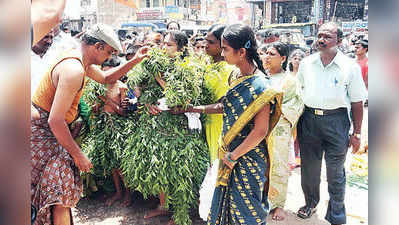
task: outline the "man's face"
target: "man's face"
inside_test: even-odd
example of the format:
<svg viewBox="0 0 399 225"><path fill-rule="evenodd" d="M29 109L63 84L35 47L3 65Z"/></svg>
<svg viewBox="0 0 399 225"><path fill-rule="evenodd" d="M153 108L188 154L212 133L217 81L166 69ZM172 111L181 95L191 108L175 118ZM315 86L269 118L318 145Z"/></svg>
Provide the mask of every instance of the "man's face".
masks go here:
<svg viewBox="0 0 399 225"><path fill-rule="evenodd" d="M222 50L220 45L220 41L211 33L208 33L205 38L206 42L206 46L205 47L206 53L210 56L215 56L220 55Z"/></svg>
<svg viewBox="0 0 399 225"><path fill-rule="evenodd" d="M99 65L103 64L104 62L112 57L112 55L117 54L117 51L109 45L108 44L100 43L97 42L94 46L96 50L96 64Z"/></svg>
<svg viewBox="0 0 399 225"><path fill-rule="evenodd" d="M356 43L355 46L355 54L358 56L365 55L367 52L367 48L364 48L360 43Z"/></svg>
<svg viewBox="0 0 399 225"><path fill-rule="evenodd" d="M328 51L335 48L338 44L337 34L337 30L334 27L330 26L321 26L321 27L317 35L317 47L320 52L323 52Z"/></svg>
<svg viewBox="0 0 399 225"><path fill-rule="evenodd" d="M52 31L51 31L44 37L34 46L33 45L32 50L37 53L41 56L43 56L47 51L51 45L53 41L54 36L54 32Z"/></svg>

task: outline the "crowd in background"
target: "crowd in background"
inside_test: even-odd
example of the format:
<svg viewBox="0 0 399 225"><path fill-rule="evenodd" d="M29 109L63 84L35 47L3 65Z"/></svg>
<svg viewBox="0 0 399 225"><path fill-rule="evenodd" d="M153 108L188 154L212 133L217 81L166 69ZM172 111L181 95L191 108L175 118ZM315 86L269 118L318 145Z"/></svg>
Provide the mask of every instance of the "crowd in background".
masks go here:
<svg viewBox="0 0 399 225"><path fill-rule="evenodd" d="M320 129L309 126L308 122L304 121L300 122L301 115L306 112L323 113L323 107L309 107L309 100L303 98L302 88L309 91L309 87L305 87L307 74L304 70L309 63L310 59L314 59L317 52L321 51L329 52L323 49L328 43L331 33L338 36L337 40L341 38L341 41L335 41L339 50L338 55L342 53L350 57L360 65L361 73L365 87L368 87L368 39L367 34L358 36L351 34L340 37L338 33L338 28L331 25L327 26L326 33L319 34L313 43L307 42L308 47L300 47L281 41L278 29L265 32L254 32L249 28L242 26L223 28L231 32L222 35L223 31L219 34L215 33L214 28L221 25L211 26L207 33L200 33L189 36L179 31L180 25L172 20L167 26L168 31L162 32L151 31L143 32L119 32L117 36L119 43L112 46L121 46L120 51L100 63L103 71L110 69L110 74L114 72L113 68L121 68L136 58L142 48L160 48L169 51L177 51L186 52L186 54L209 55L209 46L216 40L220 49L216 55L211 56L216 60L219 56L220 61L226 61L230 64L236 65L234 71L240 71L239 74L229 73L229 86L234 87L234 80L254 74L260 79L255 82L267 82L266 87L258 87L251 82L247 85L254 85L256 91L262 89L267 89L271 86L278 87L283 93L281 104L280 115L273 125L273 130L266 131L264 135L268 134L268 147L258 143L253 146L256 151L252 152L253 156L243 157L244 153L238 158L231 154L225 154L223 160L230 169L236 168L236 174L232 175L236 182L234 186L228 185L215 191L215 198L224 203L217 205L213 202L208 220L210 224L242 224L246 222L250 224L263 224L264 220L257 220L267 214L266 211L271 210L271 215L274 220L283 220L285 216L284 208L286 199L289 174L293 168L301 166L305 156L305 167L307 174L302 176L305 182L312 183L313 187L308 187L304 183L302 187L305 193L306 205L298 211L298 216L302 218L308 218L313 214L318 202L316 195L311 189L318 183L303 176L307 176L320 177L313 165L309 165L309 160L316 156L307 153L304 157L301 153L311 142L324 143L326 140L311 140L299 131L309 129L308 133L317 132L311 129ZM78 33L69 31L67 27L61 26L56 26L32 47L32 54L31 79L32 83L31 92L33 96L40 85L39 83L47 72L57 55L69 49L80 49L80 42L85 37L86 32ZM252 186L253 184L247 184L248 180L244 175L240 173L238 167L242 170L253 171L257 168L265 169L271 164L252 167L251 163L260 162L258 157L264 153L264 149L268 149L269 153L273 160L270 177L264 179L254 175L252 182L259 182L263 185L267 182L270 190L268 199L271 203L270 208L261 205L262 201L248 200L245 195L252 191L258 194L263 193L263 187L246 192L229 193L233 190L238 190L247 185ZM338 194L333 191L345 192L342 188L338 190L331 187L330 193L332 197L327 218L332 224L345 224L345 212L341 212L343 207L342 198L343 193ZM339 110L335 111L329 107L325 108L325 114L340 114L343 118L343 127L339 127L343 133L349 132L349 127L346 123L347 110L342 110L342 104L334 102ZM135 90L133 94L134 102L126 101L124 108L122 102L126 97L121 97L110 111L118 113L119 107L121 113L132 105L137 103L137 98L140 94L140 90ZM258 118L272 122L271 116L265 116L266 112L272 116L271 112L276 113L277 103L269 99L268 104L276 108L264 108L264 113ZM356 89L351 92L355 97L351 101L362 102L362 96L366 97L362 91L362 84L356 83L356 87L349 87ZM247 121L249 125L248 130L238 136L249 136L250 131L259 125L255 116L255 121ZM212 109L205 106L199 109L192 108L193 112L211 113ZM160 192L160 208L151 216L164 214L162 200L163 196ZM240 56L228 52L230 47L234 51L245 50ZM349 139L331 136L330 138L345 139L342 144L347 146ZM159 113L159 109L155 106L150 107L153 114ZM334 77L335 86L340 85L341 79ZM329 178L332 183L338 178L330 174ZM338 66L351 67L352 65L342 63ZM122 85L117 87L118 91L125 89ZM41 116L48 115L39 109ZM241 63L243 57L247 59L246 63ZM226 196L231 196L231 201L226 200ZM336 162L332 162L328 167L332 167ZM330 131L323 130L327 136ZM238 148L238 143L231 144ZM345 159L345 154L338 156ZM266 76L268 81L262 81ZM343 166L341 160L338 166ZM301 63L305 59L305 66ZM96 80L101 79L93 75ZM277 93L271 96L278 97ZM222 113L218 107L217 112ZM229 208L233 211L225 211ZM244 217L239 213L245 213ZM242 72L247 70L248 74ZM356 78L351 78L357 82ZM111 90L114 86L109 86ZM261 110L257 116L263 112ZM227 108L228 102L224 107Z"/></svg>

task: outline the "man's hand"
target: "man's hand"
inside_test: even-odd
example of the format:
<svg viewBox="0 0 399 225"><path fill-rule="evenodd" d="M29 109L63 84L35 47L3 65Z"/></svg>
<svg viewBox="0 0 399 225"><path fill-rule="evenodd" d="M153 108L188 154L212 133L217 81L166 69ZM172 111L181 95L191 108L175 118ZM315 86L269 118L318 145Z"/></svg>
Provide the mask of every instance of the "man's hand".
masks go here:
<svg viewBox="0 0 399 225"><path fill-rule="evenodd" d="M82 151L75 156L73 156L73 159L76 165L79 169L80 171L85 172L90 172L90 171L93 166L89 159L87 157Z"/></svg>
<svg viewBox="0 0 399 225"><path fill-rule="evenodd" d="M143 46L145 47L141 47L137 52L134 57L134 59L139 61L140 63L144 58L148 57L148 51L151 49L147 46Z"/></svg>
<svg viewBox="0 0 399 225"><path fill-rule="evenodd" d="M360 148L360 138L357 137L353 135L350 136L349 147L352 147L352 154L355 154Z"/></svg>

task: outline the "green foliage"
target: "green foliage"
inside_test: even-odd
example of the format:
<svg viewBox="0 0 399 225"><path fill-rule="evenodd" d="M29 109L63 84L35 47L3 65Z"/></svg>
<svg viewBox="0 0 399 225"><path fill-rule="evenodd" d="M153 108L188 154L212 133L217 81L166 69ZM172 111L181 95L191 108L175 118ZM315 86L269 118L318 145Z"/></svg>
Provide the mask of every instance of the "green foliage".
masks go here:
<svg viewBox="0 0 399 225"><path fill-rule="evenodd" d="M86 84L84 88L83 94L82 96L85 103L90 107L92 107L97 104L103 105L104 103L97 97L100 96L105 96L107 91L107 90L106 86L88 78L85 79L88 79Z"/></svg>
<svg viewBox="0 0 399 225"><path fill-rule="evenodd" d="M190 209L197 206L199 197L199 189L209 164L209 150L203 134L189 131L187 119L184 115L174 115L168 112L163 112L157 116L150 115L145 108L139 115L136 128L125 143L126 147L121 160L121 166L127 185L131 188L141 192L145 198L151 195L165 194L167 207L172 206L173 218L178 225L186 225L192 223L189 216ZM212 103L213 97L210 89L205 86L203 78L206 66L205 60L197 57L190 57L182 60L179 55L172 59L161 50L154 49L149 52L150 56L128 73L128 86L141 86L142 94L139 99L139 104L152 104L162 97L166 97L168 106L186 106L190 104L207 104ZM164 91L157 82L154 76L161 76L166 83L166 88Z"/></svg>
<svg viewBox="0 0 399 225"><path fill-rule="evenodd" d="M197 205L199 196L198 194L200 185L205 175L209 162L209 152L203 135L195 132L192 133L188 130L187 119L184 115L173 115L168 112L163 112L158 116L153 116L147 113L142 113L137 124L137 128L127 141L121 166L127 185L131 188L139 191L143 194L145 198L151 195L157 195L162 192L166 194L166 206L173 206L174 217L176 224L192 224L189 215L189 209Z"/></svg>
<svg viewBox="0 0 399 225"><path fill-rule="evenodd" d="M99 175L110 175L113 169L119 168L121 159L125 145L126 140L134 131L137 119L135 115L130 113L128 117L120 116L116 114L111 114L103 112L92 118L90 132L82 145L82 149L89 156L94 168L94 174Z"/></svg>
<svg viewBox="0 0 399 225"><path fill-rule="evenodd" d="M213 103L212 100L214 98L211 90L205 86L204 79L204 75L210 65L204 56L190 56L182 59L179 54L173 59L169 57L165 52L159 49L152 49L149 53L149 57L143 61L140 65L134 68L127 74L128 78L128 85L132 87L134 86L138 86L151 91L147 92L143 92L139 99L140 104L154 104L161 96L165 96L168 107L181 106L186 107L190 104L196 105ZM157 82L154 76L161 76L166 82L166 87L164 91Z"/></svg>

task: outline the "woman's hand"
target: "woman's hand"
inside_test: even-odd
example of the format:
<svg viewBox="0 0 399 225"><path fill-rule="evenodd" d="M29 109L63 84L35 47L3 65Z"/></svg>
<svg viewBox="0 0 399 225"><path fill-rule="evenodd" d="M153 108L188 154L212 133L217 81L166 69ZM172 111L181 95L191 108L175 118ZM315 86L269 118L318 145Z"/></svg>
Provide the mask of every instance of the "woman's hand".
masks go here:
<svg viewBox="0 0 399 225"><path fill-rule="evenodd" d="M183 107L174 107L171 109L171 113L174 114L182 114L188 112L193 112L191 111L193 108L192 106L188 106L185 110Z"/></svg>
<svg viewBox="0 0 399 225"><path fill-rule="evenodd" d="M161 112L163 111L159 109L156 105L152 104L151 105L147 104L145 105L148 107L149 111L149 113L153 115L157 115Z"/></svg>
<svg viewBox="0 0 399 225"><path fill-rule="evenodd" d="M237 161L232 159L231 156L232 158L232 154L233 153L229 152L225 154L223 158L223 163L227 165L230 169L233 169L235 165L237 162Z"/></svg>

